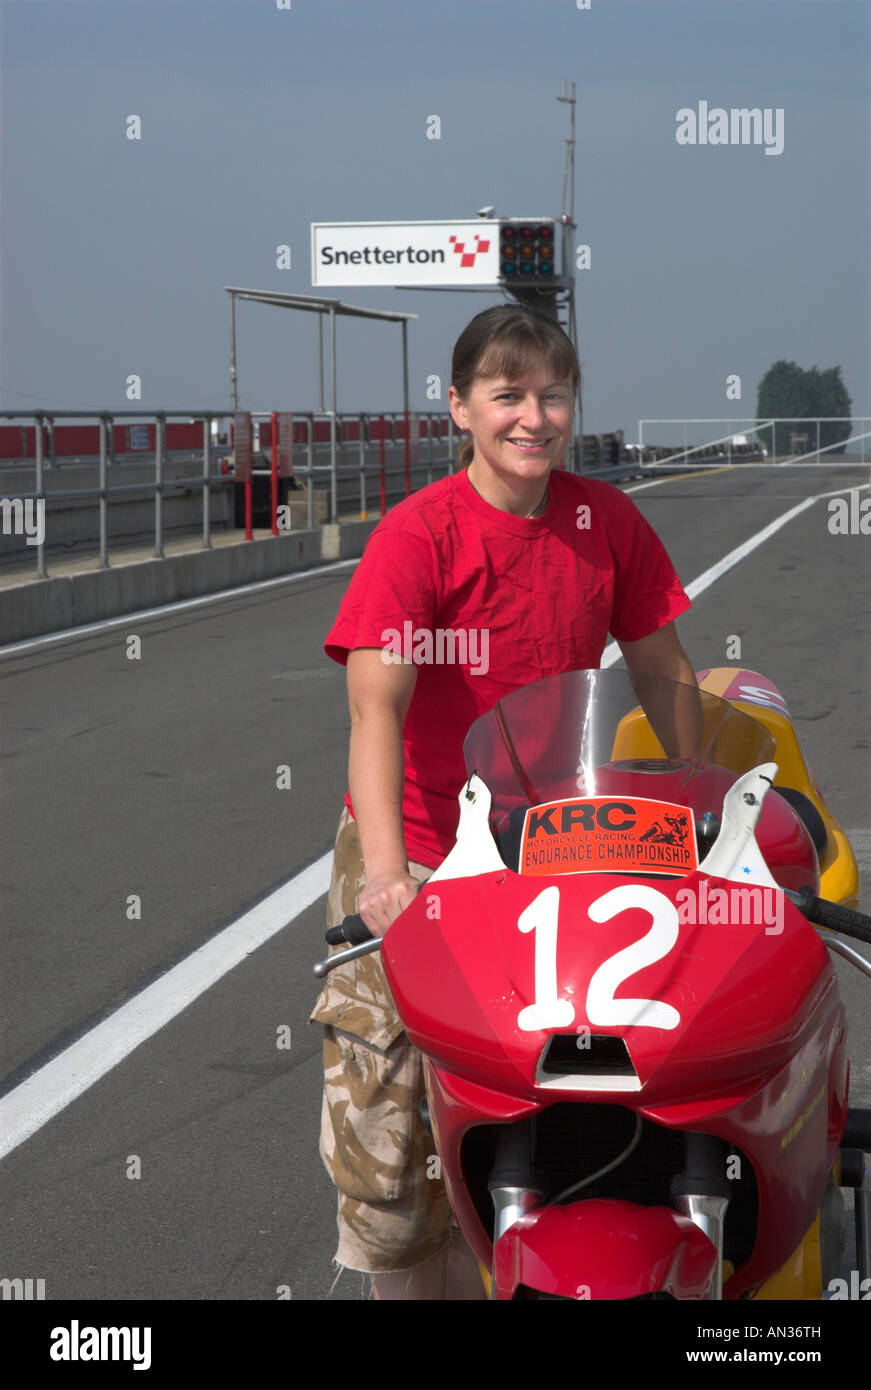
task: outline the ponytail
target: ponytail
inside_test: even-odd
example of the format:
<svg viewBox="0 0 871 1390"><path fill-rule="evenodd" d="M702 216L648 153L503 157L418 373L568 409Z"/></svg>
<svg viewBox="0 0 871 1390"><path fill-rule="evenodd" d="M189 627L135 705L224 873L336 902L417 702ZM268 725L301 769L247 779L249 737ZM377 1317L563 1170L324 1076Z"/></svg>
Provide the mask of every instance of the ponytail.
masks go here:
<svg viewBox="0 0 871 1390"><path fill-rule="evenodd" d="M474 454L474 442L469 434L461 440L457 456L456 466L458 471L465 469L470 462Z"/></svg>

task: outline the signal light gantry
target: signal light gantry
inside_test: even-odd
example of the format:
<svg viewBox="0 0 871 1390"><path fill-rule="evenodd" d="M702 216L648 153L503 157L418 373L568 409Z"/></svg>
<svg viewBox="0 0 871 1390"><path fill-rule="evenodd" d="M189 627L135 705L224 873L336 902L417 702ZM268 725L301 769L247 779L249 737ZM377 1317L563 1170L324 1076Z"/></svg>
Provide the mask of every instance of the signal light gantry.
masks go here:
<svg viewBox="0 0 871 1390"><path fill-rule="evenodd" d="M539 223L525 222L511 219L500 221L500 276L507 280L522 280L531 281L552 279L555 273L555 230L553 221Z"/></svg>

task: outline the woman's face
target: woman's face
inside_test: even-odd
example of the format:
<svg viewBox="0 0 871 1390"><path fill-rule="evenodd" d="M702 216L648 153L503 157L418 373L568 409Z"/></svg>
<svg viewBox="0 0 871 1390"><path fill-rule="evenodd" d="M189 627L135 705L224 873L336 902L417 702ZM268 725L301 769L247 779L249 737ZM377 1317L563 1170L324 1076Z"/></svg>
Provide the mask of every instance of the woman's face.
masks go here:
<svg viewBox="0 0 871 1390"><path fill-rule="evenodd" d="M531 481L545 477L566 449L571 437L574 403L571 380L553 380L552 369L546 366L512 382L500 377L492 378L476 377L465 401L461 400L453 385L449 389L449 401L454 422L462 429L469 429L476 448L472 463L488 465L495 473Z"/></svg>

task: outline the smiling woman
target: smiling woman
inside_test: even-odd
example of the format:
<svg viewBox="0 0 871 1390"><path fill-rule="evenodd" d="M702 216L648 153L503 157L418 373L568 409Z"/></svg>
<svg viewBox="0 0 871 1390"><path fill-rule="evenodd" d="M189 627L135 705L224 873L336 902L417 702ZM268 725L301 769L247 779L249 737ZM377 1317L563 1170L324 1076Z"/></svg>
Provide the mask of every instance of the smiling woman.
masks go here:
<svg viewBox="0 0 871 1390"><path fill-rule="evenodd" d="M324 646L329 656L346 665L351 723L349 789L338 827L328 908L328 928L357 911L373 935L384 935L450 850L456 838L459 794L466 779L461 746L472 722L518 688L546 676L599 667L609 632L618 640L628 666L694 684L693 669L680 646L671 621L690 605L660 541L628 496L608 484L556 468L569 443L580 370L572 343L557 323L526 307L502 305L483 311L466 326L454 348L449 399L454 422L471 433L459 450L457 471L404 500L385 516L371 535ZM404 1033L377 955L369 953L332 971L310 1018L324 1025L325 1078L320 1153L338 1191L339 1264L368 1273L376 1298L482 1298L474 1258L452 1228L444 1184L430 1162L434 1144L417 1110L424 1093L421 1057Z"/></svg>
<svg viewBox="0 0 871 1390"><path fill-rule="evenodd" d="M519 382L476 380L465 402L456 395L450 397L455 420L471 430L476 444L466 474L475 491L491 504L512 514L532 518L547 505L547 477L569 443L574 399L569 382L547 381L548 369L527 373Z"/></svg>
<svg viewBox="0 0 871 1390"><path fill-rule="evenodd" d="M472 436L461 444L457 462L478 494L496 507L522 517L535 516L546 504L548 475L570 443L575 396L580 384L580 370L572 343L557 324L537 312L512 306L499 306L475 316L454 346L449 400L454 421Z"/></svg>

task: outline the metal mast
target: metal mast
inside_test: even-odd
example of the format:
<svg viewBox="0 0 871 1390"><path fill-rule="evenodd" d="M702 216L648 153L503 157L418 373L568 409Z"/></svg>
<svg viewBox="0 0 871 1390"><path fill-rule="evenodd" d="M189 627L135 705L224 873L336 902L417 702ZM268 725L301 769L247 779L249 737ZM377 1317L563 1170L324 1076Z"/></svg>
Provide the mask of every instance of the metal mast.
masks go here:
<svg viewBox="0 0 871 1390"><path fill-rule="evenodd" d="M573 243L576 226L574 219L575 177L575 114L576 98L574 81L570 85L571 95L566 93L566 80L562 79L562 94L555 99L570 105L570 134L566 144L561 206L562 240L562 276L568 283L568 317L567 332L579 356L579 350L575 298L575 260ZM579 473L584 471L582 383L579 383L576 405L577 463ZM568 207L565 201L568 188Z"/></svg>

